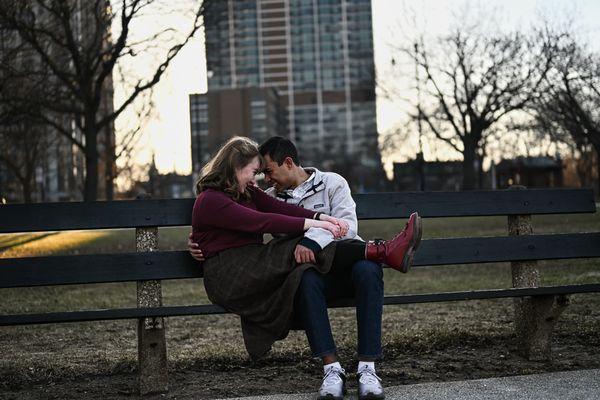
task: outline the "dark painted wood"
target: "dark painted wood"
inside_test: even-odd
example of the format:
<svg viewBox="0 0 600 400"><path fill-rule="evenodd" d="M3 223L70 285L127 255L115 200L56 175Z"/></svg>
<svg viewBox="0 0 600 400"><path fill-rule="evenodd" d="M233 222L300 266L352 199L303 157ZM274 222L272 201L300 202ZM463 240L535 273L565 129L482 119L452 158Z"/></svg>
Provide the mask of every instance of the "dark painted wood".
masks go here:
<svg viewBox="0 0 600 400"><path fill-rule="evenodd" d="M193 260L187 251L166 251L162 252L110 254L29 258L0 259L0 287L13 287L130 281L160 279L200 278L202 274L201 264ZM582 233L576 234L543 235L444 239L432 239L423 241L414 261L414 266L423 266L532 260L586 258L600 257L600 233Z"/></svg>
<svg viewBox="0 0 600 400"><path fill-rule="evenodd" d="M586 258L600 257L600 233L578 233L576 234L535 235L526 236L461 238L424 240L415 257L413 265L418 266L461 264L514 261Z"/></svg>
<svg viewBox="0 0 600 400"><path fill-rule="evenodd" d="M197 305L193 306L180 306L144 308L135 308L113 309L81 311L32 314L10 315L6 315L0 316L0 326L37 324L109 320L146 318L157 317L195 315L222 314L227 313L224 309L215 305Z"/></svg>
<svg viewBox="0 0 600 400"><path fill-rule="evenodd" d="M131 200L104 202L73 202L30 204L0 205L0 233L45 231L125 228L159 226L181 226L190 225L194 199L181 199L153 200Z"/></svg>
<svg viewBox="0 0 600 400"><path fill-rule="evenodd" d="M524 190L471 191L467 192L416 192L384 193L365 194L354 196L357 203L357 214L360 219L404 218L414 211L418 211L421 216L426 217L490 216L531 214L595 213L595 204L592 189L531 189Z"/></svg>
<svg viewBox="0 0 600 400"><path fill-rule="evenodd" d="M418 211L424 217L486 216L528 214L592 213L596 211L592 189L532 189L515 191L501 190L495 191L447 192L410 192L359 194L354 195L357 205L357 212L359 219L405 218L413 211ZM194 199L171 199L163 200L59 203L0 205L0 233L87 229L101 229L158 226L186 226L191 224L191 215Z"/></svg>
<svg viewBox="0 0 600 400"><path fill-rule="evenodd" d="M192 306L169 306L150 308L136 308L47 313L12 315L0 315L0 326L91 321L159 317L167 317L193 315L224 314L228 312L216 305L194 305ZM600 284L583 284L581 285L572 285L532 288L504 289L487 290L425 294L417 294L386 296L383 304L390 305L436 302L518 297L545 295L559 295L600 292ZM329 304L333 308L354 306L353 300L349 299Z"/></svg>
<svg viewBox="0 0 600 400"><path fill-rule="evenodd" d="M202 277L202 268L201 264L192 259L187 251L165 251L163 252L150 252L90 255L0 259L0 288L28 286L98 283L191 278Z"/></svg>

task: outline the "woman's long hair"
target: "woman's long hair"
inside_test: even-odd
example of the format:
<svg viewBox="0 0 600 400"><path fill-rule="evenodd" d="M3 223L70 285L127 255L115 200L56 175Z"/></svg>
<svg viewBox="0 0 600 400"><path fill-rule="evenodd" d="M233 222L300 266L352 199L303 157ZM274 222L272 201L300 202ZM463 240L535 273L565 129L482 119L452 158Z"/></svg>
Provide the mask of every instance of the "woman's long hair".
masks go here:
<svg viewBox="0 0 600 400"><path fill-rule="evenodd" d="M200 177L196 183L196 190L198 194L207 189L213 189L223 191L235 201L242 199L247 200L250 198L248 192L240 193L239 186L236 176L236 169L241 169L248 165L255 157L259 158L261 164L259 169L263 168L264 161L260 155L257 143L246 137L237 136L232 138L224 144L214 157L202 168Z"/></svg>

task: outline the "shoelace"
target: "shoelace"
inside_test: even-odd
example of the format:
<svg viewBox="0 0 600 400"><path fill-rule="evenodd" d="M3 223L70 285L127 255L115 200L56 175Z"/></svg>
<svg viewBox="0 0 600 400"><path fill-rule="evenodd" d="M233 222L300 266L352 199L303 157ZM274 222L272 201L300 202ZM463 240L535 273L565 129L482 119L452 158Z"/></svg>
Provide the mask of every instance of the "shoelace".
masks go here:
<svg viewBox="0 0 600 400"><path fill-rule="evenodd" d="M344 369L340 369L342 370L332 367L327 370L323 379L323 386L326 387L338 384L342 379L340 375L345 373Z"/></svg>
<svg viewBox="0 0 600 400"><path fill-rule="evenodd" d="M376 375L375 371L368 367L369 366L364 366L358 373L360 377L359 380L362 384L371 385L377 384L377 383L381 381L381 379Z"/></svg>

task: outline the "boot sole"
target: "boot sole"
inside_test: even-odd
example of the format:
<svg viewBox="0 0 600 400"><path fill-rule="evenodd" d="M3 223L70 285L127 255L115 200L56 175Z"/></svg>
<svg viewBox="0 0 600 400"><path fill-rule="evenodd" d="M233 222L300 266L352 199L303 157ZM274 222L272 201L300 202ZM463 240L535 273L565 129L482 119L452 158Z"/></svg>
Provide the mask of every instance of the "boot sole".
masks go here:
<svg viewBox="0 0 600 400"><path fill-rule="evenodd" d="M402 268L399 270L403 273L407 273L411 266L414 258L415 253L419 246L421 241L422 231L422 226L421 217L417 215L416 220L413 227L413 235L411 239L411 242L403 259Z"/></svg>

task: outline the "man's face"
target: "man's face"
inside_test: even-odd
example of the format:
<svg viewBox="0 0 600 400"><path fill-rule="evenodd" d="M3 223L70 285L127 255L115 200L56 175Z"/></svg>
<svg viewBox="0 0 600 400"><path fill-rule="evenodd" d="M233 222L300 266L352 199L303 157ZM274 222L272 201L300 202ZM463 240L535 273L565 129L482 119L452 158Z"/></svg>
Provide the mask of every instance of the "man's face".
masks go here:
<svg viewBox="0 0 600 400"><path fill-rule="evenodd" d="M271 159L269 155L264 156L265 164L264 174L266 182L271 185L274 186L277 191L281 191L287 188L292 185L292 168L288 160L292 159L287 159L280 165L276 162Z"/></svg>

